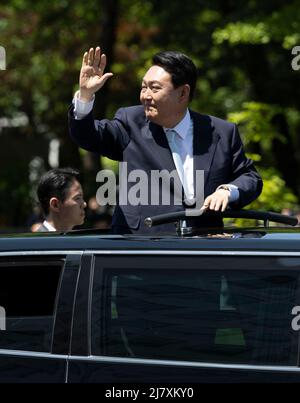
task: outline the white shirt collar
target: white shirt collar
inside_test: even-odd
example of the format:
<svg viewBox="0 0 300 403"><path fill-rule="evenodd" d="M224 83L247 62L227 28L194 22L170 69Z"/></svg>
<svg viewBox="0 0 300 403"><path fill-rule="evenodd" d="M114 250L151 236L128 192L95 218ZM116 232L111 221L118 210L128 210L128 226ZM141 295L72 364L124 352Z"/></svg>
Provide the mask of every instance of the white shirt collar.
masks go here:
<svg viewBox="0 0 300 403"><path fill-rule="evenodd" d="M173 128L172 129L176 131L179 136L183 139L186 137L189 131L190 126L191 122L191 118L190 113L188 108L183 119ZM164 131L170 130L169 128L165 128L164 126Z"/></svg>
<svg viewBox="0 0 300 403"><path fill-rule="evenodd" d="M48 230L52 232L56 231L56 229L46 220L44 220L43 224Z"/></svg>

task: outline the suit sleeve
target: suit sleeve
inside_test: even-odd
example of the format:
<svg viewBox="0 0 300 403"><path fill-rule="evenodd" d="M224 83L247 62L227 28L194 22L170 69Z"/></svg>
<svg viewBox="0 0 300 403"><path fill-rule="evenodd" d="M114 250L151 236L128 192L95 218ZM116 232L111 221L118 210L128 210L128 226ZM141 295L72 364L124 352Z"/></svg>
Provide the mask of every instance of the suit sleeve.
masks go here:
<svg viewBox="0 0 300 403"><path fill-rule="evenodd" d="M262 190L263 184L262 180L260 176L255 168L252 160L246 157L241 139L236 124L233 128L232 141L232 179L230 183L237 186L239 190L239 200L231 205L236 208L241 208L250 203L257 198L260 194Z"/></svg>
<svg viewBox="0 0 300 403"><path fill-rule="evenodd" d="M73 113L74 109L73 104L69 110L68 116L70 137L79 147L92 152L98 153L111 159L121 161L122 159L123 151L127 146L130 141L130 132L127 126L127 122L126 113L124 108L119 109L112 120L105 119L101 120L94 120L92 112L90 113L84 118L80 120L76 120Z"/></svg>

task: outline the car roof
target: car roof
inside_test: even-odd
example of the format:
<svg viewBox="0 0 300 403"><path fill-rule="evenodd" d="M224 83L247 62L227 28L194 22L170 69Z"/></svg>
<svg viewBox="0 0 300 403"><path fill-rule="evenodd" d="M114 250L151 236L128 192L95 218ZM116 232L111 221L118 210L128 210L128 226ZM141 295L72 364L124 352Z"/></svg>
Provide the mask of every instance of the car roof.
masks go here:
<svg viewBox="0 0 300 403"><path fill-rule="evenodd" d="M269 228L259 227L253 228L227 228L220 230L214 230L193 236L159 235L144 236L140 235L113 235L103 231L74 231L67 233L58 233L4 234L0 235L0 253L23 251L93 251L97 252L115 250L127 252L140 251L173 251L213 251L245 251L276 252L280 251L295 252L300 252L300 227L293 228L289 227L271 227Z"/></svg>

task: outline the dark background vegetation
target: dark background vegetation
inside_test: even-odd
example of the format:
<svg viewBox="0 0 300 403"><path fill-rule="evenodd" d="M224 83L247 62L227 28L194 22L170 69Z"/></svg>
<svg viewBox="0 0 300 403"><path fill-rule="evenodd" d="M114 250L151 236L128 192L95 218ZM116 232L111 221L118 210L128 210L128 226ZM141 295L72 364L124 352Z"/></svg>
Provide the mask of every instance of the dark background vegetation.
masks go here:
<svg viewBox="0 0 300 403"><path fill-rule="evenodd" d="M300 195L300 72L292 69L292 48L300 44L300 1L288 2L284 0L160 0L35 0L2 0L0 11L0 45L6 48L7 62L6 70L0 72L0 231L24 229L28 224L28 218L35 204L36 183L41 173L50 168L48 157L49 143L59 140L59 166L73 166L82 170L84 190L87 200L97 191L96 174L100 168L110 166L111 162L77 148L69 138L67 126L67 108L78 85L78 76L83 52L90 47L100 45L108 56L108 71L114 71L114 76L96 97L95 114L99 117L112 117L118 107L139 103L140 81L154 52L169 49L182 51L192 57L199 70L197 95L191 106L198 111L215 115L238 123L248 155L254 159L265 183L263 195L249 207L279 211L284 208L297 209Z"/></svg>

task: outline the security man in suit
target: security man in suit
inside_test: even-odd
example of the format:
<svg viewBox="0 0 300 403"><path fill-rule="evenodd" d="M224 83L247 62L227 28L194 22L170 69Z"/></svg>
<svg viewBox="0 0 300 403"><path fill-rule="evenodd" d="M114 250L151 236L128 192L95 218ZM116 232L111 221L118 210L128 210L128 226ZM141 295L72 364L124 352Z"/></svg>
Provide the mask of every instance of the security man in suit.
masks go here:
<svg viewBox="0 0 300 403"><path fill-rule="evenodd" d="M122 175L120 187L127 178L126 189L129 195L134 189L132 178L136 172L143 171L148 179L143 181L144 188L149 191L147 200L143 199L138 203L129 200L125 203L117 203L112 222L113 233L132 233L175 232L174 225L166 224L148 229L143 222L148 216L178 211L195 206L199 193L196 172L205 172L200 193L204 201L202 209L218 211L224 211L228 205L233 208L242 208L258 197L262 189L262 180L250 159L246 158L238 129L234 124L212 116L196 113L188 108L189 103L193 97L197 78L197 70L192 60L182 53L174 51L160 52L153 57L151 66L143 78L140 95L141 105L128 107L119 109L113 120L94 120L92 113L95 94L113 74L109 72L105 73L106 57L99 47L84 53L79 82L79 90L75 93L72 106L69 111L69 125L71 137L82 148L108 157L126 164L126 176ZM166 182L160 181L157 189L153 189L152 173L165 172L175 172L181 186L182 203L178 204L171 197L169 203L164 203L158 196L153 204L153 194L178 194L176 185L168 183L168 190L164 189ZM192 218L188 225L211 227L222 226L222 219L218 217L211 217L204 215L198 218Z"/></svg>
<svg viewBox="0 0 300 403"><path fill-rule="evenodd" d="M87 205L83 197L83 191L79 180L79 173L77 170L70 168L60 168L56 169L53 169L45 173L40 180L37 191L39 201L46 219L37 230L37 232L67 231L72 230L74 226L80 225L84 223L85 215L85 209Z"/></svg>

